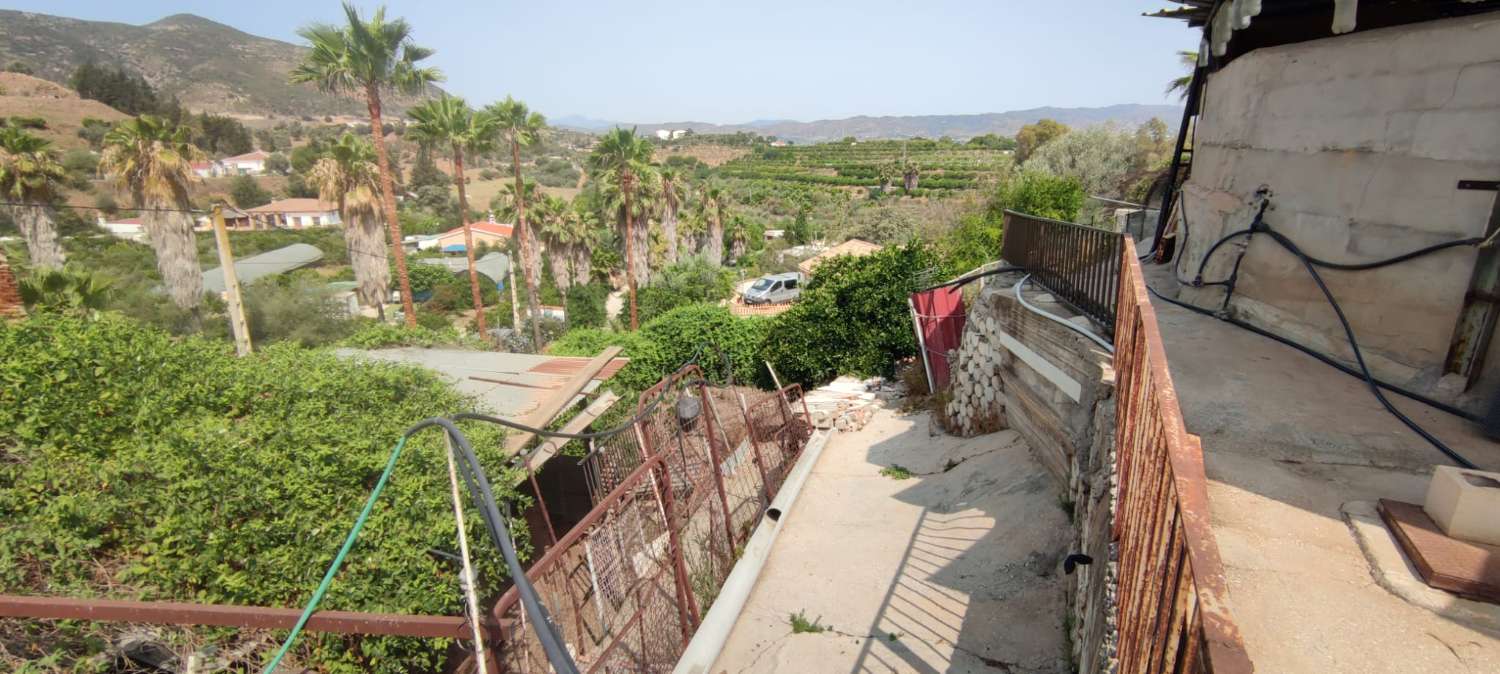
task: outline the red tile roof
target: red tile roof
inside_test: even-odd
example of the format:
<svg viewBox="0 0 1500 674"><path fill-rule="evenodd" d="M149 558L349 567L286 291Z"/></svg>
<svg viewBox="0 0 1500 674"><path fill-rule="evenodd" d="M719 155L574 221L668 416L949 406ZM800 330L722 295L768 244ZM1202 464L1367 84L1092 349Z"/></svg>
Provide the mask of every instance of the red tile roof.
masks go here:
<svg viewBox="0 0 1500 674"><path fill-rule="evenodd" d="M251 152L225 158L219 161L225 162L240 161L263 161L269 158L270 153L260 150L256 150Z"/></svg>
<svg viewBox="0 0 1500 674"><path fill-rule="evenodd" d="M481 232L502 237L510 237L513 232L513 226L509 224L486 221L470 222L471 229L476 232ZM443 235L454 234L462 234L463 230L462 225L446 231Z"/></svg>

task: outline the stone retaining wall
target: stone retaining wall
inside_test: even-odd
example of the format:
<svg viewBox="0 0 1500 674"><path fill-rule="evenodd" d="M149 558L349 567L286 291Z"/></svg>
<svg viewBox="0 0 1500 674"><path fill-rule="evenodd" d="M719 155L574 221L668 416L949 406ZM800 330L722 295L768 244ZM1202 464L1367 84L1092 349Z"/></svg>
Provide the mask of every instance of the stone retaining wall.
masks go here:
<svg viewBox="0 0 1500 674"><path fill-rule="evenodd" d="M1020 305L1010 281L990 283L970 306L960 348L950 356L954 374L943 422L950 432L968 437L1012 427L1019 432L1051 474L1064 507L1069 510L1074 528L1074 543L1069 552L1087 555L1093 563L1077 565L1067 584L1070 609L1069 634L1080 673L1102 672L1110 668L1114 646L1114 568L1111 535L1114 484L1113 455L1115 413L1113 357L1089 339ZM1047 312L1067 318L1089 328L1098 330L1050 295L1028 283L1027 302Z"/></svg>

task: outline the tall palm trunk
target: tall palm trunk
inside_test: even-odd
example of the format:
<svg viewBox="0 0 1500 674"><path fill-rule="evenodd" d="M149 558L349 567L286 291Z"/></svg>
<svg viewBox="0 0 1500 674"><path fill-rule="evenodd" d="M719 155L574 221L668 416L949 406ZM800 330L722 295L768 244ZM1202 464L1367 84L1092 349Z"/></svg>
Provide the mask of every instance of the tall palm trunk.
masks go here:
<svg viewBox="0 0 1500 674"><path fill-rule="evenodd" d="M454 177L459 197L460 219L464 233L467 262L471 287L472 303L475 310L478 329L481 338L488 339L488 334L476 264L472 232L469 221L469 210L464 179L463 154L460 145L453 143Z"/></svg>
<svg viewBox="0 0 1500 674"><path fill-rule="evenodd" d="M678 205L669 193L665 195L665 203L661 222L663 235L666 241L666 265L672 265L677 263L679 256L678 229Z"/></svg>
<svg viewBox="0 0 1500 674"><path fill-rule="evenodd" d="M573 283L577 285L585 285L590 282L592 275L592 251L586 244L576 243L569 247L572 260L572 267Z"/></svg>
<svg viewBox="0 0 1500 674"><path fill-rule="evenodd" d="M171 207L148 202L143 220L155 255L159 272L174 304L192 313L192 320L196 324L199 318L198 311L204 290L201 269L198 259L192 220L187 213L176 210L162 210Z"/></svg>
<svg viewBox="0 0 1500 674"><path fill-rule="evenodd" d="M39 268L59 268L63 266L65 256L59 242L56 229L46 207L40 204L31 204L18 206L7 206L6 210L21 231L24 238L32 265Z"/></svg>
<svg viewBox="0 0 1500 674"><path fill-rule="evenodd" d="M723 229L722 213L716 205L710 214L708 231L704 245L704 251L709 263L715 267L721 266L724 258Z"/></svg>
<svg viewBox="0 0 1500 674"><path fill-rule="evenodd" d="M352 209L351 213L344 216L346 242L350 255L350 262L357 286L357 295L361 305L377 309L383 316L383 306L388 294L389 278L390 274L380 221L374 212Z"/></svg>
<svg viewBox="0 0 1500 674"><path fill-rule="evenodd" d="M572 284L573 277L570 268L572 256L568 246L553 237L548 243L546 250L551 267L554 283L559 290L566 291Z"/></svg>
<svg viewBox="0 0 1500 674"><path fill-rule="evenodd" d="M405 322L408 327L413 328L417 325L400 225L396 206L394 182L384 139L380 97L378 89L373 85L366 88L367 105L371 122L371 134L377 157L384 210L390 237L390 247L394 254Z"/></svg>
<svg viewBox="0 0 1500 674"><path fill-rule="evenodd" d="M632 176L625 174L621 179L624 206L626 261L626 273L629 298L630 320L630 327L633 331L638 329L637 285L635 272L636 242L634 234L634 221L632 205Z"/></svg>
<svg viewBox="0 0 1500 674"><path fill-rule="evenodd" d="M526 221L524 187L520 170L519 143L512 141L513 170L516 190L517 230L519 237L524 280L527 288L527 301L531 324L534 350L540 352L542 347L540 327L540 310L537 281L539 259L533 257L535 247Z"/></svg>

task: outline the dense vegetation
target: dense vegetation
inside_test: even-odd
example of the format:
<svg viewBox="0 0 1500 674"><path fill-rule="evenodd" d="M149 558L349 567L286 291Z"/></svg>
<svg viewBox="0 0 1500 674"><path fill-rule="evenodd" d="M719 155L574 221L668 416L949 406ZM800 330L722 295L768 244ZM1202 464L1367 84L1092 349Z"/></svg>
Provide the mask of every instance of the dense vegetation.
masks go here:
<svg viewBox="0 0 1500 674"><path fill-rule="evenodd" d="M336 550L402 429L419 418L473 407L432 376L417 369L351 361L289 345L266 347L250 358L235 358L225 342L200 338L178 339L120 317L68 318L43 315L0 326L0 510L8 514L0 533L0 592L103 596L293 607L304 602ZM451 566L424 551L451 548L455 536L440 440L433 434L413 441L324 608L455 615L461 607ZM446 646L442 640L307 635L296 652L298 661L338 672L436 670ZM49 665L71 671L104 670L106 635L119 628L101 624L59 626L31 623L6 629L0 669L31 656L27 643L58 655ZM178 645L233 644L231 630L168 631ZM477 427L469 431L492 471L499 471L497 430ZM485 588L502 584L493 555L478 555ZM518 500L505 479L494 480L506 499ZM471 540L486 541L475 518Z"/></svg>

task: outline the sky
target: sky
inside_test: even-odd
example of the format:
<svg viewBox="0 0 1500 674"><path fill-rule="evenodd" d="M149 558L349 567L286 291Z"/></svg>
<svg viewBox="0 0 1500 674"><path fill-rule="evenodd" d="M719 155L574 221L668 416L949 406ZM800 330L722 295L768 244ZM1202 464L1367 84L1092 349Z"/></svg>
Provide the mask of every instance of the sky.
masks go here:
<svg viewBox="0 0 1500 674"><path fill-rule="evenodd" d="M1177 103L1163 93L1167 82L1182 73L1175 51L1196 48L1199 35L1182 22L1140 16L1171 4L1163 0L904 0L607 1L597 0L510 1L389 0L387 14L405 17L413 26L416 43L437 49L430 62L446 74L444 88L478 105L512 95L551 117L580 116L613 121L646 123L680 121L731 123L771 119L817 120L862 115L969 114L1049 106L1072 107L1135 103ZM0 7L87 19L142 24L176 13L194 13L257 35L297 42L296 28L311 22L340 20L340 5L330 0L273 0L198 2L175 0L0 0ZM367 11L375 2L356 2Z"/></svg>

